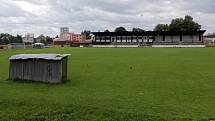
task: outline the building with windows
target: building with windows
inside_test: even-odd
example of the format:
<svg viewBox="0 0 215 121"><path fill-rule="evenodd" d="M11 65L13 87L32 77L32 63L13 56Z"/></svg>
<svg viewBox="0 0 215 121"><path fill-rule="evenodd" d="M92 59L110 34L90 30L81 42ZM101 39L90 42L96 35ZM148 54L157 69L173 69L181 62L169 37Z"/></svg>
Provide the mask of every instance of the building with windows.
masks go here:
<svg viewBox="0 0 215 121"><path fill-rule="evenodd" d="M24 37L21 39L23 39L23 43L30 43L30 44L34 43L34 34L30 33L26 33Z"/></svg>
<svg viewBox="0 0 215 121"><path fill-rule="evenodd" d="M206 46L215 46L215 37L205 36L204 37Z"/></svg>
<svg viewBox="0 0 215 121"><path fill-rule="evenodd" d="M69 33L69 28L67 27L61 27L60 30L60 34L65 33Z"/></svg>
<svg viewBox="0 0 215 121"><path fill-rule="evenodd" d="M74 42L81 42L86 41L86 35L80 34L76 34L72 32L68 32L70 33L65 33L61 34L60 38L62 42L63 41Z"/></svg>
<svg viewBox="0 0 215 121"><path fill-rule="evenodd" d="M60 30L60 36L59 40L62 41L66 41L67 43L80 42L86 41L86 35L81 34L77 34L73 32L69 32L69 28L67 27L61 27Z"/></svg>
<svg viewBox="0 0 215 121"><path fill-rule="evenodd" d="M202 31L153 31L133 32L94 32L92 33L94 36L92 43L94 47L129 47L125 45L130 45L130 47L136 47L146 46L146 45L154 47L165 47L166 45L170 47L188 47L188 45L192 45L194 47L204 47L204 42L203 35L206 31L204 30L200 30Z"/></svg>
<svg viewBox="0 0 215 121"><path fill-rule="evenodd" d="M39 43L45 43L46 41L46 37L42 34L40 35L36 38L36 42Z"/></svg>
<svg viewBox="0 0 215 121"><path fill-rule="evenodd" d="M57 45L70 45L77 46L83 43L85 44L86 42L86 35L81 34L77 34L73 32L68 32L67 30L63 31L61 27L61 30L60 37L54 40L54 44Z"/></svg>
<svg viewBox="0 0 215 121"><path fill-rule="evenodd" d="M86 35L80 34L70 33L71 41L74 42L82 42L86 41Z"/></svg>

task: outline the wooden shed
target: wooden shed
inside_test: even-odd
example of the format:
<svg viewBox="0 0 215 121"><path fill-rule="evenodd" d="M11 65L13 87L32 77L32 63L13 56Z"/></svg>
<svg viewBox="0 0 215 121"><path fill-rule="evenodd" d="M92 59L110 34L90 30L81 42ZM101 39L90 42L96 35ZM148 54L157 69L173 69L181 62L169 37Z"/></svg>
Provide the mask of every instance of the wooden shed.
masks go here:
<svg viewBox="0 0 215 121"><path fill-rule="evenodd" d="M9 60L10 60L9 79L14 80L27 80L40 82L53 83L62 83L62 82L67 80L67 63L69 54L24 54L18 54L20 55L15 55L10 57Z"/></svg>

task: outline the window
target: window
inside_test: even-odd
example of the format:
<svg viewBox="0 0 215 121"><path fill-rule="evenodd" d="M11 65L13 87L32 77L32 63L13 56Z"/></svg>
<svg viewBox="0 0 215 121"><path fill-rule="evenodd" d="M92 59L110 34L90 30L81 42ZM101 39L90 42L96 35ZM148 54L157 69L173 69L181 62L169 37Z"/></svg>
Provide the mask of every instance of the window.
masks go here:
<svg viewBox="0 0 215 121"><path fill-rule="evenodd" d="M123 35L122 40L126 40L126 36L124 36Z"/></svg>
<svg viewBox="0 0 215 121"><path fill-rule="evenodd" d="M109 42L110 42L111 37L110 36L106 36L106 41Z"/></svg>
<svg viewBox="0 0 215 121"><path fill-rule="evenodd" d="M106 36L106 40L110 40L110 36Z"/></svg>
<svg viewBox="0 0 215 121"><path fill-rule="evenodd" d="M105 40L105 36L103 36L102 35L101 40Z"/></svg>
<svg viewBox="0 0 215 121"><path fill-rule="evenodd" d="M131 42L131 36L128 36L127 38L127 42Z"/></svg>
<svg viewBox="0 0 215 121"><path fill-rule="evenodd" d="M180 35L180 42L182 42L182 35Z"/></svg>
<svg viewBox="0 0 215 121"><path fill-rule="evenodd" d="M121 40L121 37L119 36L118 35L117 40Z"/></svg>
<svg viewBox="0 0 215 121"><path fill-rule="evenodd" d="M163 41L165 41L165 35L163 35Z"/></svg>

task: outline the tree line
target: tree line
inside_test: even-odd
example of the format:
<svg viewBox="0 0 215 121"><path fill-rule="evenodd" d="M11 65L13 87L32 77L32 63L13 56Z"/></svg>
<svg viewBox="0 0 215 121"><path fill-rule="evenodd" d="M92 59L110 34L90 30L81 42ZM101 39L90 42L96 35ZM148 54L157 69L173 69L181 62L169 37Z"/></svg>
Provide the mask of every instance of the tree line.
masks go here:
<svg viewBox="0 0 215 121"><path fill-rule="evenodd" d="M188 15L183 18L178 18L172 19L171 23L169 24L159 24L154 27L153 31L197 31L201 29L201 25L193 20L193 17L192 17ZM125 32L127 31L126 28L121 26L122 27L118 27L113 31L116 32ZM135 32L140 32L144 31L144 29L138 28L133 28L132 31ZM110 32L109 30L105 30L104 32Z"/></svg>
<svg viewBox="0 0 215 121"><path fill-rule="evenodd" d="M5 33L1 33L0 36L0 45L3 45L11 43L22 43L23 42L22 37L21 35L17 35L15 36Z"/></svg>
<svg viewBox="0 0 215 121"><path fill-rule="evenodd" d="M6 33L1 33L0 36L0 45L6 45L12 43L23 43L23 39L21 35L18 35L14 36L10 34ZM52 38L48 36L41 35L36 38L34 38L34 43L38 41L37 40L39 40L39 42L46 44L51 44L53 42L53 38Z"/></svg>
<svg viewBox="0 0 215 121"><path fill-rule="evenodd" d="M215 38L215 33L210 33L206 35L207 37L211 38Z"/></svg>
<svg viewBox="0 0 215 121"><path fill-rule="evenodd" d="M118 27L113 31L116 32L127 32L126 28L121 26L119 27ZM138 28L133 28L132 31L135 32L142 32L146 30L139 28ZM103 32L112 32L110 31L108 29Z"/></svg>

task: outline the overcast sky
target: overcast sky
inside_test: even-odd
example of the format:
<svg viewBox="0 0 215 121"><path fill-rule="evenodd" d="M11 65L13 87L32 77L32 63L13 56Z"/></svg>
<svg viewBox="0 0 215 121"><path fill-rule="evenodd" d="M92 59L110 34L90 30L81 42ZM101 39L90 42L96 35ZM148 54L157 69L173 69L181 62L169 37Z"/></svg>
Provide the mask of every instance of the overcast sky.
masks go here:
<svg viewBox="0 0 215 121"><path fill-rule="evenodd" d="M0 33L21 34L27 33L25 32L35 33L35 35L43 34L51 36L57 35L59 32L59 28L63 26L69 27L71 31L78 32L78 33L84 30L98 31L102 31L106 29L113 30L117 26L125 26L129 30L134 27L139 27L145 30L152 30L156 24L161 23L170 23L172 18L180 17L184 17L185 15L189 15L193 16L195 21L199 22L202 26L202 28L207 30L207 32L215 32L215 0L0 0Z"/></svg>

